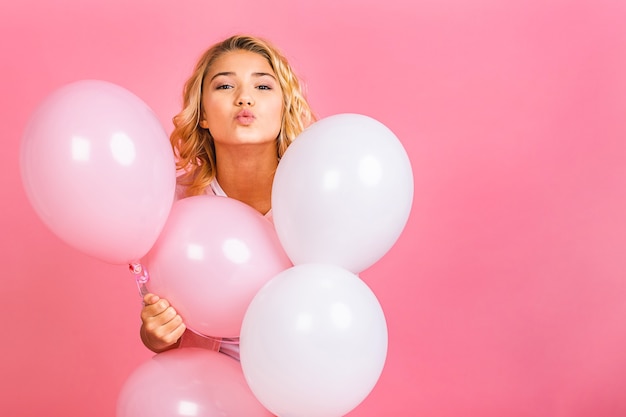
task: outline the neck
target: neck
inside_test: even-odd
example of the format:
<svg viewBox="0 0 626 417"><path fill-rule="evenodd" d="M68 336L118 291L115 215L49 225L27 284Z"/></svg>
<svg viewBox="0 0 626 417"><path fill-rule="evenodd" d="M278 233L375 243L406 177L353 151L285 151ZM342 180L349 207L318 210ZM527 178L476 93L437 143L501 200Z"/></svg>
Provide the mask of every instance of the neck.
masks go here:
<svg viewBox="0 0 626 417"><path fill-rule="evenodd" d="M217 172L216 177L221 187L228 196L251 206L262 214L266 214L271 208L271 193L274 176L278 163L276 148L273 144L269 146L239 146L235 148L224 147L216 147Z"/></svg>

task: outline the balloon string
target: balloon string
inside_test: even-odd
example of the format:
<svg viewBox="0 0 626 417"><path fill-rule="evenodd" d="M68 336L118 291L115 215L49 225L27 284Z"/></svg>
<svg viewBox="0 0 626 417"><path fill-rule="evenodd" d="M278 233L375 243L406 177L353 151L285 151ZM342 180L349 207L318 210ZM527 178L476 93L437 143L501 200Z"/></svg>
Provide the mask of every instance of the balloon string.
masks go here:
<svg viewBox="0 0 626 417"><path fill-rule="evenodd" d="M146 284L150 280L149 274L146 268L140 263L129 263L129 269L131 273L135 278L136 283L142 300L145 295L149 293Z"/></svg>
<svg viewBox="0 0 626 417"><path fill-rule="evenodd" d="M193 329L194 328L187 327L188 330L193 333L203 338L209 339L215 341L220 342L223 344L229 344L238 345L239 343L239 338L237 337L220 337L210 336L199 332Z"/></svg>

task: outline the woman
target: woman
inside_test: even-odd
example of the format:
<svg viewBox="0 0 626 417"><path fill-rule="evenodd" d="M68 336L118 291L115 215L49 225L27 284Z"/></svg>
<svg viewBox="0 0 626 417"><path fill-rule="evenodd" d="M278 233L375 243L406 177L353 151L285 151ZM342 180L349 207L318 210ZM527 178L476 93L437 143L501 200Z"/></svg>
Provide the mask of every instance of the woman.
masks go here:
<svg viewBox="0 0 626 417"><path fill-rule="evenodd" d="M284 56L265 40L249 36L233 36L213 46L202 55L192 75L185 84L183 92L183 110L173 118L175 127L170 138L177 159L178 177L177 198L205 194L223 195L244 202L271 219L271 191L274 175L280 158L293 140L314 119L299 82ZM237 340L225 340L196 335L185 327L184 321L169 302L155 294L146 294L141 314L142 324L140 332L143 343L153 352L161 352L180 346L202 346L238 357Z"/></svg>

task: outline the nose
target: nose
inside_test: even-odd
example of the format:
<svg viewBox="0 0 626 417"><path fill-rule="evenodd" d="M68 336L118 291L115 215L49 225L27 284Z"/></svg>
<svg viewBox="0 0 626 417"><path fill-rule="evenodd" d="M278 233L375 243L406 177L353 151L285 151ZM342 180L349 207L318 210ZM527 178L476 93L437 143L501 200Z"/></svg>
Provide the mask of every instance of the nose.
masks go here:
<svg viewBox="0 0 626 417"><path fill-rule="evenodd" d="M253 106L255 102L251 94L246 90L242 90L239 95L238 99L237 100L237 105L240 106L248 105L249 106Z"/></svg>

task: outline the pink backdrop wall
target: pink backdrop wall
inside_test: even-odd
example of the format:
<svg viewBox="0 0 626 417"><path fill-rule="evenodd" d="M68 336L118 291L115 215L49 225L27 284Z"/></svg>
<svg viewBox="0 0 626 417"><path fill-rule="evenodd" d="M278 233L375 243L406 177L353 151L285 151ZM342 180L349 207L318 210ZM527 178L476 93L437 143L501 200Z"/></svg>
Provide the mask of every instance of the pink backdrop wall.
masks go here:
<svg viewBox="0 0 626 417"><path fill-rule="evenodd" d="M19 175L18 154L21 132L33 108L54 89L78 79L93 78L117 83L147 101L170 131L170 117L178 110L181 85L199 53L211 43L234 32L249 32L270 38L282 48L308 86L310 101L320 117L347 111L366 114L386 124L398 135L410 155L415 175L415 203L403 236L383 259L362 275L385 309L390 332L388 361L377 387L350 416L626 416L626 96L626 3L620 0L524 1L403 0L239 1L46 1L24 0L0 4L0 116L4 148L0 155L1 216L0 349L0 414L13 416L56 415L113 416L118 391L130 373L151 355L138 339L140 303L132 279L124 267L103 264L64 245L44 227L26 200Z"/></svg>

